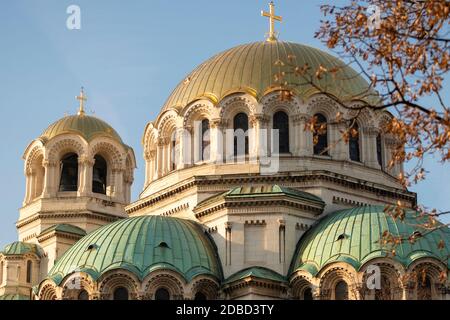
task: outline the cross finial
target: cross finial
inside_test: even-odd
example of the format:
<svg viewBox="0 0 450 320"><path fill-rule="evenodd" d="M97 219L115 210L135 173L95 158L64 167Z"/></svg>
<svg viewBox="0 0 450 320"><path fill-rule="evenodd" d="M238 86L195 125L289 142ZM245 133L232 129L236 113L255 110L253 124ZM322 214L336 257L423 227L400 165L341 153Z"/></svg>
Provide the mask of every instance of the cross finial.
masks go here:
<svg viewBox="0 0 450 320"><path fill-rule="evenodd" d="M81 91L79 96L76 97L76 99L80 101L78 114L79 116L84 115L85 115L84 104L85 101L87 101L87 99L85 95L84 94L84 87L81 87Z"/></svg>
<svg viewBox="0 0 450 320"><path fill-rule="evenodd" d="M274 26L275 21L282 21L282 17L280 16L275 15L275 13L274 4L272 0L269 4L269 12L261 11L261 15L269 18L269 32L268 36L267 41L275 41L277 40L276 33L274 27Z"/></svg>

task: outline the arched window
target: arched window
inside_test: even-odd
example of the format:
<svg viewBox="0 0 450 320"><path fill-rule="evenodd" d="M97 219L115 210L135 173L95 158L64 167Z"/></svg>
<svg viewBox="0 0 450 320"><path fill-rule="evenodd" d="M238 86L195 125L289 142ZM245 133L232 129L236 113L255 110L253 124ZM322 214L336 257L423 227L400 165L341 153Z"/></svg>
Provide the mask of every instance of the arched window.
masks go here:
<svg viewBox="0 0 450 320"><path fill-rule="evenodd" d="M93 169L93 178L92 189L93 193L106 194L107 180L107 163L105 159L101 156L97 154L94 158L95 161Z"/></svg>
<svg viewBox="0 0 450 320"><path fill-rule="evenodd" d="M129 293L127 289L122 287L119 287L114 290L113 296L113 300L129 300Z"/></svg>
<svg viewBox="0 0 450 320"><path fill-rule="evenodd" d="M346 282L344 281L340 281L336 284L335 289L335 300L348 300L348 286Z"/></svg>
<svg viewBox="0 0 450 320"><path fill-rule="evenodd" d="M274 114L273 119L273 129L275 130L279 130L278 149L280 154L281 153L288 153L290 152L289 143L289 118L287 114L285 112L279 111Z"/></svg>
<svg viewBox="0 0 450 320"><path fill-rule="evenodd" d="M379 164L382 169L383 167L383 159L382 142L382 138L380 133L379 133L376 138L376 146L377 158L378 164Z"/></svg>
<svg viewBox="0 0 450 320"><path fill-rule="evenodd" d="M390 300L392 299L392 295L391 284L389 280L386 276L381 276L381 286L379 289L375 289L375 300Z"/></svg>
<svg viewBox="0 0 450 320"><path fill-rule="evenodd" d="M170 154L170 158L169 171L173 171L176 170L177 163L178 157L177 155L178 147L177 135L175 131L174 131L171 136L170 145L170 151L169 149Z"/></svg>
<svg viewBox="0 0 450 320"><path fill-rule="evenodd" d="M59 191L78 191L78 157L75 153L70 153L63 157L61 161L61 166L60 170L61 174L60 182Z"/></svg>
<svg viewBox="0 0 450 320"><path fill-rule="evenodd" d="M327 118L323 115L319 113L313 116L316 118L316 124L315 131L313 136L314 146L314 154L317 155L328 155L328 145L327 122Z"/></svg>
<svg viewBox="0 0 450 320"><path fill-rule="evenodd" d="M32 281L32 261L30 260L27 261L26 275L26 279L27 283L31 283Z"/></svg>
<svg viewBox="0 0 450 320"><path fill-rule="evenodd" d="M207 298L205 294L201 292L197 292L195 295L194 301L195 300L202 301L206 301L207 299Z"/></svg>
<svg viewBox="0 0 450 320"><path fill-rule="evenodd" d="M349 145L349 150L350 160L360 162L360 153L359 132L359 128L357 123L355 122L350 130Z"/></svg>
<svg viewBox="0 0 450 320"><path fill-rule="evenodd" d="M431 300L432 298L432 282L429 276L427 276L423 278L419 277L417 289L417 299L420 300Z"/></svg>
<svg viewBox="0 0 450 320"><path fill-rule="evenodd" d="M89 300L89 295L87 291L85 290L81 290L78 296L78 300Z"/></svg>
<svg viewBox="0 0 450 320"><path fill-rule="evenodd" d="M155 296L155 300L170 300L170 294L168 290L164 288L160 288L156 291Z"/></svg>
<svg viewBox="0 0 450 320"><path fill-rule="evenodd" d="M209 120L205 119L201 121L201 161L205 161L210 159L210 127Z"/></svg>
<svg viewBox="0 0 450 320"><path fill-rule="evenodd" d="M234 132L234 156L240 156L247 155L249 150L248 131L249 126L248 121L248 116L244 113L238 113L234 118L233 124Z"/></svg>
<svg viewBox="0 0 450 320"><path fill-rule="evenodd" d="M305 289L303 293L303 300L313 300L312 289L308 287L308 288Z"/></svg>

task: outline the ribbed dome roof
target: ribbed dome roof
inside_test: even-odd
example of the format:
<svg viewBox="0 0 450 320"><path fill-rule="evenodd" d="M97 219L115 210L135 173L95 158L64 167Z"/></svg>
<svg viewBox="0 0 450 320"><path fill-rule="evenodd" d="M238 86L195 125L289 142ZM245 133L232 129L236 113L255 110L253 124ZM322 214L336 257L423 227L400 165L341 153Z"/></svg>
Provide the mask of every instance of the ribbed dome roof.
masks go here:
<svg viewBox="0 0 450 320"><path fill-rule="evenodd" d="M42 139L47 140L51 139L59 135L67 133L74 133L80 135L89 142L97 136L105 135L112 138L122 144L122 140L116 131L108 124L104 121L96 117L83 114L81 115L75 115L67 116L50 125L41 136Z"/></svg>
<svg viewBox="0 0 450 320"><path fill-rule="evenodd" d="M344 100L353 99L365 92L369 84L351 68L347 66L339 59L325 52L308 46L290 42L272 41L265 41L241 45L225 51L213 57L200 65L177 86L165 104L164 109L172 107L183 107L189 103L201 98L207 98L218 101L228 94L235 92L248 92L258 98L262 97L267 92L278 87L274 79L276 73L289 70L286 66L274 65L279 60L287 64L289 55L295 57L293 64L301 67L307 64L311 69L313 75L321 65L326 68L341 67L334 77L328 74L317 82L322 91L326 91ZM301 97L306 98L319 91L308 85L295 86L299 83L299 78L288 74L286 78L288 87L294 87L294 91Z"/></svg>
<svg viewBox="0 0 450 320"><path fill-rule="evenodd" d="M386 247L381 247L380 240L384 231L389 231L392 235L408 237L417 231L424 235L413 244L406 241L396 247L396 254L393 258L406 267L419 258L432 257L449 264L450 250L450 230L447 226L427 234L426 230L414 227L421 221L413 211L408 211L403 222L398 219L394 219L388 214L384 213L384 206L364 206L331 213L320 221L300 239L291 268L292 272L300 269L305 270L314 275L329 263L341 261L349 263L358 269L365 263L374 258L383 257L387 255ZM437 248L440 240L445 240L445 248L441 250Z"/></svg>
<svg viewBox="0 0 450 320"><path fill-rule="evenodd" d="M7 255L23 255L28 253L32 253L38 256L39 257L43 257L44 253L42 249L39 245L32 243L28 243L20 241L16 241L4 247L3 251L0 251L0 254Z"/></svg>
<svg viewBox="0 0 450 320"><path fill-rule="evenodd" d="M82 271L88 273L96 280L107 271L115 269L126 269L142 279L151 272L158 269L167 269L176 271L185 277L188 281L200 274L208 274L222 280L222 273L220 263L214 244L198 224L192 221L170 217L152 216L143 216L119 221L105 226L91 233L83 238L67 251L57 262L49 273L48 277L58 284L68 275L75 271Z"/></svg>

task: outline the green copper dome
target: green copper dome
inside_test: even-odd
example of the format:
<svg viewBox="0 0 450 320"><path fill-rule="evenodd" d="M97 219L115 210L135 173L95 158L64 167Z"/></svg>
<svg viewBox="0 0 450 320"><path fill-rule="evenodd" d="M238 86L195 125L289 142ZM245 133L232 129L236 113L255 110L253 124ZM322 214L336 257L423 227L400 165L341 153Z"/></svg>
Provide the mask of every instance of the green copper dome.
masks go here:
<svg viewBox="0 0 450 320"><path fill-rule="evenodd" d="M4 250L0 252L0 254L7 255L23 255L28 253L32 253L40 257L44 256L44 253L42 249L39 245L33 243L29 243L18 241L5 246Z"/></svg>
<svg viewBox="0 0 450 320"><path fill-rule="evenodd" d="M95 280L107 271L115 269L126 269L142 279L151 272L158 269L168 269L178 272L188 281L200 274L212 275L221 281L222 277L221 267L215 245L197 222L169 217L153 216L143 216L119 221L103 227L89 234L80 240L61 257L50 271L48 276L58 285L68 275L75 271L86 272Z"/></svg>
<svg viewBox="0 0 450 320"><path fill-rule="evenodd" d="M258 99L268 92L279 89L279 82L275 82L275 73L286 72L284 89L292 89L299 97L306 98L321 91L325 91L345 101L362 98L362 94L367 95L368 83L354 70L339 59L321 50L297 43L278 41L262 41L241 45L230 49L216 55L200 65L179 83L168 99L163 109L183 107L196 100L204 98L217 102L227 95L236 92L245 92L249 93ZM334 68L338 70L334 75L326 74L320 79L316 78L315 83L320 90L314 86L304 83L299 84L301 78L294 76L287 65L289 58L292 58L292 64L299 67L308 66L310 75L314 75L321 65L329 70ZM286 65L281 65L278 61L282 62Z"/></svg>
<svg viewBox="0 0 450 320"><path fill-rule="evenodd" d="M445 226L430 233L426 230L417 226L421 221L415 212L408 210L404 221L392 218L389 214L384 213L384 206L365 206L338 211L330 214L321 220L300 239L291 267L291 271L306 270L314 276L326 265L335 262L347 262L358 270L363 264L374 258L384 257L388 255L388 247L380 245L380 239L384 231L388 231L395 236L409 237L415 232L419 232L423 235L413 245L407 240L395 248L397 254L388 256L391 257L406 267L419 258L430 257L437 259L449 265L450 249L450 229ZM439 249L438 244L442 239L446 245L443 249Z"/></svg>
<svg viewBox="0 0 450 320"><path fill-rule="evenodd" d="M81 135L85 140L89 142L97 136L107 136L115 140L120 143L123 143L118 133L108 124L104 121L96 117L83 114L67 116L50 125L41 136L41 139L48 140L62 134L72 133Z"/></svg>

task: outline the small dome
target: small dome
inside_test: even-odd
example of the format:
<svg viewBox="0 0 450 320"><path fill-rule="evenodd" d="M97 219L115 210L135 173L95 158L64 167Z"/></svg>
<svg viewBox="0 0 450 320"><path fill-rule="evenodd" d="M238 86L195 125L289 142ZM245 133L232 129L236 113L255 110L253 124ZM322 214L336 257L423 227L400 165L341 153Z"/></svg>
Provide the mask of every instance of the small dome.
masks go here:
<svg viewBox="0 0 450 320"><path fill-rule="evenodd" d="M28 253L32 253L40 257L44 256L44 253L42 249L39 245L32 243L28 243L20 241L16 241L16 242L10 244L6 246L5 246L4 250L0 252L0 254L7 255L23 255Z"/></svg>
<svg viewBox="0 0 450 320"><path fill-rule="evenodd" d="M387 231L394 236L408 237L415 232L421 232L424 236L419 238L413 245L406 241L396 247L396 255L391 257L406 267L419 258L429 257L444 261L449 265L450 249L450 229L444 226L438 230L428 233L423 229L414 226L421 222L414 211L407 211L405 220L395 219L384 212L385 206L363 206L331 213L321 220L300 239L292 264L291 271L302 270L309 271L313 276L329 263L338 262L347 262L358 270L365 263L373 259L387 256L388 252L380 243L383 232ZM437 246L441 240L445 240L445 248L441 250Z"/></svg>
<svg viewBox="0 0 450 320"><path fill-rule="evenodd" d="M193 101L203 98L208 98L219 102L224 96L234 92L247 92L259 99L266 93L279 87L274 77L276 73L289 70L288 66L276 65L277 60L288 64L289 56L293 58L292 63L301 67L306 65L310 66L310 73L314 74L320 65L328 69L340 68L332 77L329 73L316 82L322 91L326 91L345 101L349 99L353 100L364 94L367 98L368 83L353 69L337 58L321 50L297 43L277 41L263 41L237 46L216 55L200 65L177 86L165 104L163 110L173 107L183 107ZM284 88L291 89L301 97L306 98L320 91L309 85L298 85L299 78L291 74L286 74L284 79L287 83Z"/></svg>
<svg viewBox="0 0 450 320"><path fill-rule="evenodd" d="M45 140L49 140L61 134L72 133L80 135L87 141L89 142L97 136L107 136L122 144L123 144L122 140L116 131L108 124L102 120L96 117L83 114L79 115L75 115L67 116L50 125L43 133L40 138Z"/></svg>
<svg viewBox="0 0 450 320"><path fill-rule="evenodd" d="M89 273L95 281L105 272L115 269L125 269L133 273L141 279L153 271L159 269L167 269L175 271L182 275L188 281L201 274L212 275L221 281L222 275L218 254L212 241L197 222L169 217L153 216L145 216L125 219L100 228L84 237L72 247L62 256L51 270L48 276L58 285L68 275L76 271Z"/></svg>

